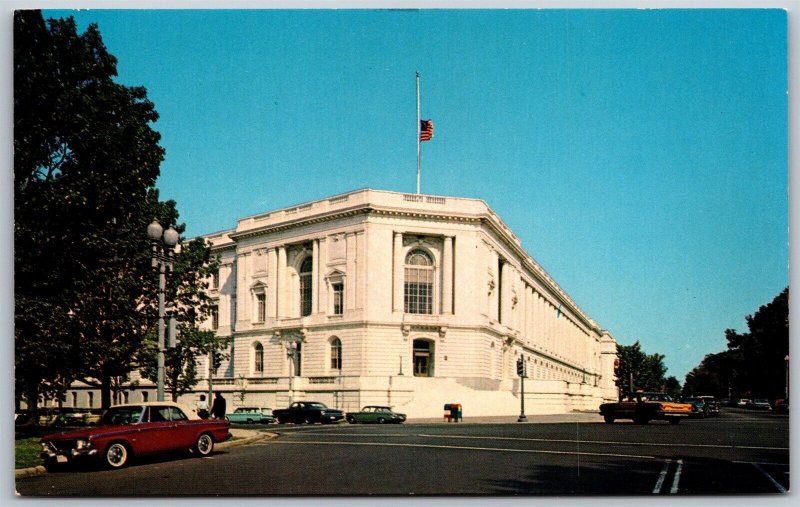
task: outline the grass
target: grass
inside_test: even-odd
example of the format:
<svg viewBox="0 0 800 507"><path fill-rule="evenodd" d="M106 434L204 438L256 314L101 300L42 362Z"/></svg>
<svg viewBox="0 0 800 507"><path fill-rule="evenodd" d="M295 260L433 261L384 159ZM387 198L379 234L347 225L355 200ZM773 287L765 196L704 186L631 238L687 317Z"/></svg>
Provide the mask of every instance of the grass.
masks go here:
<svg viewBox="0 0 800 507"><path fill-rule="evenodd" d="M39 456L41 449L39 437L27 437L25 438L19 438L15 439L15 468L25 468L37 466L42 464L42 460Z"/></svg>

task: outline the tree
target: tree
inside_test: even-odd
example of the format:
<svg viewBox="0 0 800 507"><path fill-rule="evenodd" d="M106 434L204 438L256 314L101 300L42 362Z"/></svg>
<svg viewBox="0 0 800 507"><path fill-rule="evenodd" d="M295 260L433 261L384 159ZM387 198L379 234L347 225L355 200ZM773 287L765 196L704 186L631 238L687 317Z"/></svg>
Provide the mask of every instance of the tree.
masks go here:
<svg viewBox="0 0 800 507"><path fill-rule="evenodd" d="M741 334L732 329L726 329L725 334L727 340L728 350L715 354L708 354L700 364L687 375L684 392L707 393L722 397L728 396L765 397L775 400L784 396L785 382L785 358L789 351L789 312L788 307L789 291L788 286L769 303L760 307L754 314L746 317L749 332Z"/></svg>
<svg viewBox="0 0 800 507"><path fill-rule="evenodd" d="M633 345L628 346L622 345L617 345L619 365L616 383L621 391L641 390L646 391L664 391L666 384L664 376L667 370L663 363L664 356L660 354L649 355L642 351L640 343L636 341Z"/></svg>
<svg viewBox="0 0 800 507"><path fill-rule="evenodd" d="M126 378L137 366L136 357L155 323L154 304L156 277L152 272L146 227L154 218L182 232L185 227L177 224L178 214L174 201L160 202L154 186L164 154L152 124L159 118L143 87L129 87L116 83L116 59L107 51L96 25L90 25L84 34L78 34L73 18L44 20L39 11L16 11L14 19L15 327L15 373L17 400L23 397L34 411L39 397L56 395L77 378L101 388L101 406L109 407L114 379ZM201 289L195 277L192 290L183 291L187 307ZM190 311L200 314L205 310L202 305Z"/></svg>

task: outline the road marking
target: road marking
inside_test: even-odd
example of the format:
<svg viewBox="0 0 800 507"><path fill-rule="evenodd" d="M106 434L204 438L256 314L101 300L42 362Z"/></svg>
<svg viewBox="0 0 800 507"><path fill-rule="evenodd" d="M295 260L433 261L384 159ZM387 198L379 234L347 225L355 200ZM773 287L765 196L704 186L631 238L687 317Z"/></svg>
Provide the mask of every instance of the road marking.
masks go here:
<svg viewBox="0 0 800 507"><path fill-rule="evenodd" d="M757 463L752 463L752 465L768 479L776 488L780 493L786 493L786 489L779 483L769 474Z"/></svg>
<svg viewBox="0 0 800 507"><path fill-rule="evenodd" d="M683 463L682 459L677 460L677 468L675 472L672 486L670 490L670 494L675 494L678 490L678 486L681 474Z"/></svg>
<svg viewBox="0 0 800 507"><path fill-rule="evenodd" d="M669 466L672 460L667 459L664 464L658 478L653 490L653 494L659 494L664 481L668 472Z"/></svg>
<svg viewBox="0 0 800 507"><path fill-rule="evenodd" d="M608 445L650 446L671 447L685 447L708 448L731 449L779 450L789 450L789 447L768 447L748 446L726 445L675 443L658 443L636 442L606 441L582 440L553 439L531 438L474 436L460 435L445 435L419 434L416 436L423 437L466 439L502 440L548 442Z"/></svg>
<svg viewBox="0 0 800 507"><path fill-rule="evenodd" d="M445 449L487 451L522 453L545 454L570 455L634 458L645 459L655 459L655 456L606 453L599 453L577 452L522 449L482 447L464 446L451 446L427 444L410 444L375 442L341 442L319 441L287 441L273 440L270 444L299 445L339 445L372 446L407 447L420 448Z"/></svg>

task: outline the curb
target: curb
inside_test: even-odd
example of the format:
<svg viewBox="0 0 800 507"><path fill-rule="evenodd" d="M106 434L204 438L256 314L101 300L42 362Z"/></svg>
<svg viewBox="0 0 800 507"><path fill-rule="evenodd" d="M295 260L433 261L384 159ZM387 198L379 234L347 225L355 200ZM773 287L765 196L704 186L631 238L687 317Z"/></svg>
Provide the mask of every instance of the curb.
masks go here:
<svg viewBox="0 0 800 507"><path fill-rule="evenodd" d="M277 437L278 433L265 432L263 433L258 433L253 436L249 436L236 440L231 440L217 444L214 449L226 449L232 447L248 444ZM19 478L48 473L43 465L39 465L34 467L15 469L15 478Z"/></svg>

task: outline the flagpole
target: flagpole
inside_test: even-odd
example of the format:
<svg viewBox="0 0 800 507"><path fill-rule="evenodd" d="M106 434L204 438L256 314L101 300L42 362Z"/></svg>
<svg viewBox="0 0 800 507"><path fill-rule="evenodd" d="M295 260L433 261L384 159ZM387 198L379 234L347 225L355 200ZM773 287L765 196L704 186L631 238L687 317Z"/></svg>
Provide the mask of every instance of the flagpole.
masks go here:
<svg viewBox="0 0 800 507"><path fill-rule="evenodd" d="M420 165L421 160L420 139L421 132L420 131L421 126L420 111L420 77L419 72L416 72L416 83L417 117L416 125L417 135L416 134L417 144L417 164L416 187L416 193L420 194Z"/></svg>

